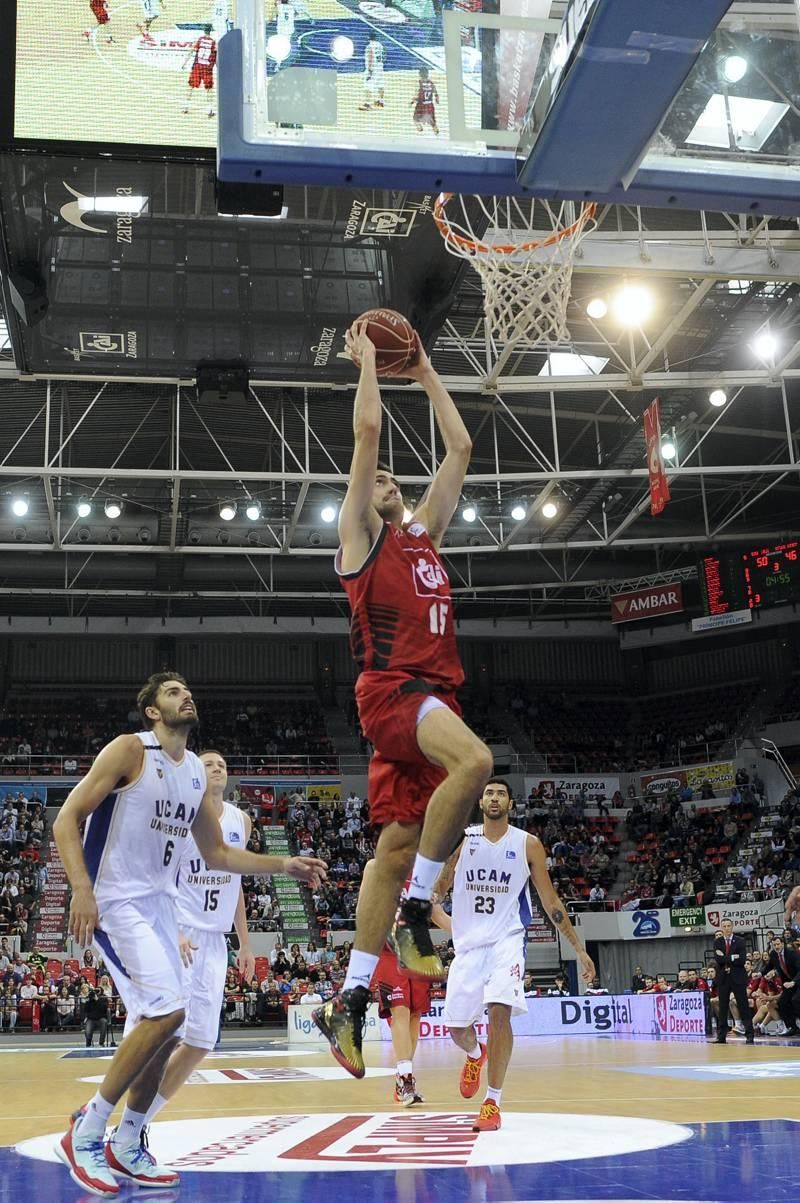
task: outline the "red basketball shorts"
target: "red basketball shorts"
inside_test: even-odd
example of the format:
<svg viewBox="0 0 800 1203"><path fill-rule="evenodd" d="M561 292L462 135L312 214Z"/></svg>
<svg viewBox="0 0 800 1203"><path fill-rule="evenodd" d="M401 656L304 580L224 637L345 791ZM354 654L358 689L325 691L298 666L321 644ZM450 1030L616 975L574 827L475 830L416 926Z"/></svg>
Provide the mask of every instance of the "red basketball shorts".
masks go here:
<svg viewBox="0 0 800 1203"><path fill-rule="evenodd" d="M398 967L395 954L386 948L381 956L373 978L373 985L378 994L379 1017L389 1020L394 1006L404 1006L413 1014L421 1015L429 1012L431 1001L431 984L421 979L412 979Z"/></svg>
<svg viewBox="0 0 800 1203"><path fill-rule="evenodd" d="M99 25L103 25L109 22L109 14L107 8L107 0L90 0L90 7Z"/></svg>
<svg viewBox="0 0 800 1203"><path fill-rule="evenodd" d="M426 759L419 747L416 734L419 709L427 697L436 697L460 718L461 710L454 693L430 687L414 688L415 679L405 672L367 672L361 674L356 684L355 694L362 730L375 750L370 762L368 774L368 796L371 821L380 827L394 821L421 824L431 794L445 778L446 772Z"/></svg>
<svg viewBox="0 0 800 1203"><path fill-rule="evenodd" d="M209 91L213 86L213 68L206 64L195 63L191 71L189 79L189 88L197 89L203 86Z"/></svg>

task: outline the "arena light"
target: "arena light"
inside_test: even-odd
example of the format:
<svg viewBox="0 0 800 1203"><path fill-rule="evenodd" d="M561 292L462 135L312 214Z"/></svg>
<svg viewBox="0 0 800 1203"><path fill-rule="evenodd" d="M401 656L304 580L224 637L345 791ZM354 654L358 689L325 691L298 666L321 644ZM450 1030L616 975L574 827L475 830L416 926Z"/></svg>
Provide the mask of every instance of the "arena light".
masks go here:
<svg viewBox="0 0 800 1203"><path fill-rule="evenodd" d="M330 53L335 62L343 63L348 61L353 57L354 51L354 42L348 37L340 35L332 40Z"/></svg>
<svg viewBox="0 0 800 1203"><path fill-rule="evenodd" d="M246 517L251 521L256 521L260 519L262 512L261 502L252 499L248 501L245 511Z"/></svg>
<svg viewBox="0 0 800 1203"><path fill-rule="evenodd" d="M466 505L462 510L462 519L468 523L472 523L476 521L477 517L477 508L473 505Z"/></svg>
<svg viewBox="0 0 800 1203"><path fill-rule="evenodd" d="M326 503L320 510L320 519L327 524L331 524L336 520L338 511L336 505L332 503Z"/></svg>
<svg viewBox="0 0 800 1203"><path fill-rule="evenodd" d="M587 306L587 313L589 317L595 320L600 320L606 316L608 311L608 303L602 298L599 297L591 299Z"/></svg>
<svg viewBox="0 0 800 1203"><path fill-rule="evenodd" d="M237 511L237 503L234 501L226 501L221 504L219 510L219 515L222 520L228 522L233 520Z"/></svg>
<svg viewBox="0 0 800 1203"><path fill-rule="evenodd" d="M149 198L145 196L79 196L77 201L78 209L82 212L109 213L114 215L127 214L134 216L139 216L148 208Z"/></svg>
<svg viewBox="0 0 800 1203"><path fill-rule="evenodd" d="M722 408L727 402L727 392L723 389L719 388L711 391L709 395L709 402L713 407Z"/></svg>
<svg viewBox="0 0 800 1203"><path fill-rule="evenodd" d="M755 354L762 360L771 360L774 356L778 348L778 339L768 331L764 331L756 337L752 345Z"/></svg>
<svg viewBox="0 0 800 1203"><path fill-rule="evenodd" d="M26 516L29 510L29 503L27 498L19 497L13 500L11 505L12 513L19 518Z"/></svg>
<svg viewBox="0 0 800 1203"><path fill-rule="evenodd" d="M730 55L724 59L722 66L722 73L725 80L729 83L736 84L746 75L749 68L748 60L739 55Z"/></svg>
<svg viewBox="0 0 800 1203"><path fill-rule="evenodd" d="M674 460L677 453L676 445L669 439L665 439L661 445L661 449L662 457L666 460Z"/></svg>
<svg viewBox="0 0 800 1203"><path fill-rule="evenodd" d="M520 522L524 521L527 515L527 506L521 502L516 502L511 510L511 518L516 522Z"/></svg>
<svg viewBox="0 0 800 1203"><path fill-rule="evenodd" d="M282 34L273 34L267 40L266 47L267 55L278 63L282 63L291 54L291 43L290 38Z"/></svg>
<svg viewBox="0 0 800 1203"><path fill-rule="evenodd" d="M104 505L104 511L107 518L111 520L116 520L121 516L123 507L122 502L113 498L108 498Z"/></svg>
<svg viewBox="0 0 800 1203"><path fill-rule="evenodd" d="M92 505L88 498L80 498L76 506L76 511L79 518L85 518L89 517L92 511Z"/></svg>
<svg viewBox="0 0 800 1203"><path fill-rule="evenodd" d="M623 286L615 296L613 302L613 310L614 316L619 323L626 327L637 327L643 325L651 316L655 306L655 300L652 292L649 288L636 284Z"/></svg>
<svg viewBox="0 0 800 1203"><path fill-rule="evenodd" d="M558 506L556 502L552 500L548 500L543 504L541 512L543 517L546 519L551 520L556 517L558 510Z"/></svg>

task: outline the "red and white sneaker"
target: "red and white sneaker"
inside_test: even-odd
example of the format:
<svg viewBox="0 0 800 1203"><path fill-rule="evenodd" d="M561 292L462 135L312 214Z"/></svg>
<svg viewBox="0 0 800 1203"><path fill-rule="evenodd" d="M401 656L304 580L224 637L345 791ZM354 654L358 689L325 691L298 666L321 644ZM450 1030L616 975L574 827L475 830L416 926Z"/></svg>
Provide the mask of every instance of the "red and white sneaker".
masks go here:
<svg viewBox="0 0 800 1203"><path fill-rule="evenodd" d="M461 1072L459 1085L462 1098L473 1098L479 1088L482 1068L487 1058L486 1046L479 1043L480 1056L477 1060L467 1056Z"/></svg>
<svg viewBox="0 0 800 1203"><path fill-rule="evenodd" d="M107 1164L105 1152L104 1141L102 1137L81 1138L73 1123L55 1147L55 1151L60 1160L68 1167L73 1181L84 1190L102 1198L110 1198L119 1194L120 1188Z"/></svg>
<svg viewBox="0 0 800 1203"><path fill-rule="evenodd" d="M177 1186L180 1181L180 1176L176 1171L157 1165L148 1150L139 1143L126 1148L121 1148L111 1140L105 1144L105 1157L109 1168L113 1176L146 1188L161 1188Z"/></svg>
<svg viewBox="0 0 800 1203"><path fill-rule="evenodd" d="M401 1075L397 1073L394 1094L394 1100L406 1107L408 1107L425 1102L423 1098L417 1091L415 1081L413 1074Z"/></svg>
<svg viewBox="0 0 800 1203"><path fill-rule="evenodd" d="M472 1127L473 1132L494 1131L500 1129L501 1125L501 1114L499 1106L491 1100L487 1100L482 1104L479 1115Z"/></svg>

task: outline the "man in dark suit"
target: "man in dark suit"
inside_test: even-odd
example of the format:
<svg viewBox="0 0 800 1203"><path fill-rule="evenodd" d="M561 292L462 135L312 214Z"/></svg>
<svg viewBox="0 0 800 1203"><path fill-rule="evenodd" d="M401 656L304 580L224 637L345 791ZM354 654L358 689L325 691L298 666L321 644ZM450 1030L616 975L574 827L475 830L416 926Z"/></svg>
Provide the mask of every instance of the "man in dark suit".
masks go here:
<svg viewBox="0 0 800 1203"><path fill-rule="evenodd" d="M771 942L772 949L767 966L767 974L774 973L783 986L782 993L778 1000L779 1015L788 1029L787 1035L799 1035L797 1024L800 1013L800 959L794 950L785 946L783 938L776 936Z"/></svg>
<svg viewBox="0 0 800 1203"><path fill-rule="evenodd" d="M714 946L719 1003L717 1044L725 1044L728 1028L729 1000L732 992L735 997L739 1012L745 1026L746 1043L754 1044L752 1016L747 996L747 976L745 968L746 946L743 938L733 933L733 922L729 919L724 919L721 924L721 931L716 937Z"/></svg>

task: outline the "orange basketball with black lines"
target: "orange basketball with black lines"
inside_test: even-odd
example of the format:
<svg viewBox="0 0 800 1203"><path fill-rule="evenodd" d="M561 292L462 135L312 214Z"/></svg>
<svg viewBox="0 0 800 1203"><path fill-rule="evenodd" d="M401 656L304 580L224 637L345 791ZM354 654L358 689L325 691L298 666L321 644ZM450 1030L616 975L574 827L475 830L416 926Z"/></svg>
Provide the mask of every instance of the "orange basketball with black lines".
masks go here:
<svg viewBox="0 0 800 1203"><path fill-rule="evenodd" d="M419 350L417 335L414 329L405 317L397 311L386 308L376 308L363 313L360 320L367 320L366 334L376 349L376 371L379 376L402 374L405 369L413 365L417 358Z"/></svg>

